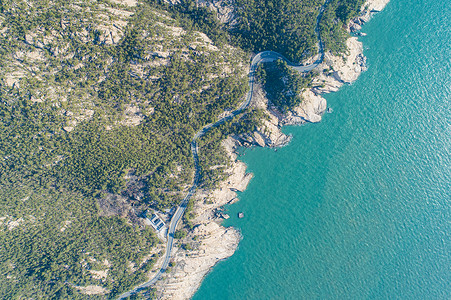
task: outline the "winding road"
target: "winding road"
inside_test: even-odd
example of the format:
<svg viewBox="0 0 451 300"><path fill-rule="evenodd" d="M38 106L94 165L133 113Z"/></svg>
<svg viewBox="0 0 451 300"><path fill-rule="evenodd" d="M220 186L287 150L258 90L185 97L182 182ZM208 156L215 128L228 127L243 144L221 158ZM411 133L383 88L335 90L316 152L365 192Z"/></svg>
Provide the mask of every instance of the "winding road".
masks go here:
<svg viewBox="0 0 451 300"><path fill-rule="evenodd" d="M119 296L119 300L129 297L149 287L158 281L167 270L171 256L171 253L174 241L174 235L178 223L182 217L187 207L188 202L195 192L200 182L201 177L200 173L198 153L198 146L197 141L207 133L212 128L214 128L230 120L236 116L244 112L252 100L254 87L255 72L259 64L263 62L272 62L279 59L286 61L289 66L299 72L308 72L316 68L324 60L324 50L319 29L319 24L326 6L331 0L326 0L324 4L321 6L320 11L317 17L315 32L317 35L319 46L319 52L320 56L318 60L309 65L304 66L293 63L286 58L282 54L272 51L263 51L255 55L252 60L250 67L249 78L249 90L246 101L241 104L241 106L230 114L213 123L206 125L195 134L191 143L191 151L193 156L195 167L195 172L194 181L187 194L177 208L171 220L167 236L167 244L165 258L159 272L150 280Z"/></svg>

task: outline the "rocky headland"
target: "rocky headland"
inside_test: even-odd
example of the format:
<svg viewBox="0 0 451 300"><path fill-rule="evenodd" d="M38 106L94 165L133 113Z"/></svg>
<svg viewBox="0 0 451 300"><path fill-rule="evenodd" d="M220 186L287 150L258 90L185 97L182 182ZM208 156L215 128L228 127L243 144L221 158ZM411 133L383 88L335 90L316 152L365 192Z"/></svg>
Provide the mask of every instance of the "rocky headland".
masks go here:
<svg viewBox="0 0 451 300"><path fill-rule="evenodd" d="M311 88L306 90L302 93L303 102L291 111L284 114L277 110L268 100L263 89L260 85L255 85L251 107L264 109L268 117L256 131L236 136L231 136L222 142L231 160L231 165L227 172L230 176L215 190L198 190L194 197L194 228L184 239L179 241L172 254L172 266L163 279L159 280L155 286L158 299L189 299L196 291L206 275L216 263L233 255L238 246L241 236L239 231L231 227L226 228L220 225L223 219L229 217L220 211L224 205L233 203L238 200L236 191L244 191L253 175L246 172L246 164L237 160L236 148L241 146L280 147L286 145L291 138L280 131L284 125L297 125L309 122L313 123L320 122L327 107L327 102L321 95L336 91L344 84L349 84L356 80L361 73L366 70L366 59L363 53L363 46L354 35L347 40L348 52L342 56L336 56L326 51L323 63L315 69L316 75ZM369 0L364 4L360 15L352 20L347 26L347 30L352 33L360 33L361 26L371 18L372 14L382 10L389 0ZM156 263L155 270L160 266Z"/></svg>

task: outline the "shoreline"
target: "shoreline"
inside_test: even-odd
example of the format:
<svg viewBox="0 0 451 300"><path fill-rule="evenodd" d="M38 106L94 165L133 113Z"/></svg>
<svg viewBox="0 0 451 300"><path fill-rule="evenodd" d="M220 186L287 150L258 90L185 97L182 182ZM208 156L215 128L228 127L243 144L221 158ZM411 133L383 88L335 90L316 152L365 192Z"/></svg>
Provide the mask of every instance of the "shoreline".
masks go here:
<svg viewBox="0 0 451 300"><path fill-rule="evenodd" d="M314 71L317 75L313 81L313 87L303 92L303 102L291 112L283 115L274 108L268 106L268 101L261 86L256 85L254 89L254 98L251 107L262 108L267 112L269 119L256 131L239 136L229 137L222 143L230 158L231 166L227 171L229 177L221 183L219 188L211 191L199 190L194 194L194 205L193 212L196 217L192 221L195 227L184 239L179 241L172 251L172 260L174 265L166 275L155 284L157 299L190 299L200 286L204 278L218 262L226 259L232 255L236 250L242 237L240 231L234 228L221 226L224 216L217 211L220 207L238 201L236 191L244 191L252 177L252 173L246 173L247 166L242 162L237 160L236 148L242 146L281 147L289 143L292 137L281 133L281 127L287 125L299 125L308 122L314 123L320 122L327 107L327 101L320 95L337 91L343 85L353 83L366 68L366 59L363 55L363 45L354 35L347 40L348 54L341 57L332 55L326 51L324 61ZM349 32L359 32L362 25L370 19L374 13L382 10L390 0L370 0L365 2L360 15L349 22L347 28ZM180 244L190 245L191 250L184 250Z"/></svg>
<svg viewBox="0 0 451 300"><path fill-rule="evenodd" d="M217 214L217 209L227 204L231 204L237 202L236 192L245 190L252 177L252 173L246 173L246 164L237 160L236 148L238 144L230 137L222 142L232 160L231 167L226 171L231 175L221 183L219 188L212 191L200 190L193 196L194 204L193 213L197 216L192 220L194 228L179 244L189 243L193 249L187 250L174 246L172 254L172 260L175 264L168 276L164 277L155 284L158 299L188 299L192 297L199 287L203 279L218 262L226 259L232 255L239 246L239 242L242 238L240 231L232 227L224 227L220 225L224 219L221 214Z"/></svg>

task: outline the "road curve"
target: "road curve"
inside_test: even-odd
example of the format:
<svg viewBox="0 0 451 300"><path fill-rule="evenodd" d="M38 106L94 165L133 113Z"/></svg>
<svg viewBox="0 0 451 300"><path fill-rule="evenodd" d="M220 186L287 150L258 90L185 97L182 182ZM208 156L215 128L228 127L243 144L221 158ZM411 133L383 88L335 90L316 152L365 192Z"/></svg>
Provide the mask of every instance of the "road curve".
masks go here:
<svg viewBox="0 0 451 300"><path fill-rule="evenodd" d="M263 51L255 55L251 62L249 75L249 91L245 102L242 103L241 106L230 114L213 123L206 125L195 134L191 143L191 151L194 159L195 171L194 181L187 194L177 208L171 220L167 236L167 244L165 258L159 272L150 280L119 296L117 300L124 299L141 291L149 287L158 281L167 270L171 256L171 253L174 241L174 235L178 223L182 217L187 207L188 202L197 189L201 178L199 165L198 152L198 146L197 142L199 138L203 137L210 129L215 128L245 111L252 100L255 76L255 72L259 64L263 62L271 62L280 59L286 61L289 66L299 72L308 72L316 68L324 60L324 50L319 29L319 25L325 8L331 0L326 0L320 9L317 19L315 31L317 35L319 46L319 52L320 56L318 60L309 65L299 65L291 62L280 53L272 51Z"/></svg>

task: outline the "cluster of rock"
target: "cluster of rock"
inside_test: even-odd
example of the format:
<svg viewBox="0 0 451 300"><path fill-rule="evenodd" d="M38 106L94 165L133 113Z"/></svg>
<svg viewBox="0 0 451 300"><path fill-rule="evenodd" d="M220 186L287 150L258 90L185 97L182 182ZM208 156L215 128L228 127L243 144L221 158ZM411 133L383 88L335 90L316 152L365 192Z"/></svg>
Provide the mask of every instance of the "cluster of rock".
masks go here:
<svg viewBox="0 0 451 300"><path fill-rule="evenodd" d="M351 20L347 27L347 30L354 33L359 32L362 28L363 24L369 21L372 16L372 14L379 12L384 8L389 1L390 0L368 0L364 5L359 16L358 16Z"/></svg>
<svg viewBox="0 0 451 300"><path fill-rule="evenodd" d="M236 22L235 17L233 5L232 6L231 0L199 0L198 5L204 6L209 8L210 9L215 12L218 19L221 23L232 25Z"/></svg>
<svg viewBox="0 0 451 300"><path fill-rule="evenodd" d="M304 91L301 96L303 100L300 105L289 111L282 113L269 102L261 86L256 85L254 92L253 107L265 110L269 119L264 121L262 125L253 132L243 134L235 137L240 145L245 146L276 147L280 147L285 145L290 141L291 137L284 134L280 131L281 127L287 125L299 125L308 122L315 123L321 121L323 115L327 108L326 100L320 95L336 91L344 84L349 84L356 80L362 72L367 71L367 63L366 58L363 54L363 48L362 43L357 40L357 37L351 37L346 42L348 53L343 56L334 55L326 51L323 63L317 67L315 79L313 81L313 87ZM389 0L376 0L367 2L360 15L353 19L348 25L347 30L351 33L358 35L365 35L360 32L362 25L370 19L373 13L382 10ZM310 63L307 60L305 64ZM313 61L314 57L309 60Z"/></svg>
<svg viewBox="0 0 451 300"><path fill-rule="evenodd" d="M267 117L255 131L227 138L223 143L231 161L231 167L226 171L230 175L228 179L222 183L218 189L212 191L200 190L196 193L194 212L196 216L193 222L194 228L182 243L190 242L194 245L192 250L187 251L180 248L175 248L172 256L174 265L172 271L161 281L156 284L159 299L187 299L191 297L199 286L203 278L216 263L232 255L236 249L241 237L239 232L232 227L226 228L219 225L224 220L224 214L218 208L236 201L237 191L245 189L253 175L246 172L246 164L236 160L237 156L236 149L240 146L280 147L288 144L292 137L281 132L282 126L301 124L308 122L319 122L327 108L326 100L320 95L336 91L344 84L349 84L356 80L360 73L366 70L366 59L363 54L363 47L356 37L352 37L347 40L348 54L344 57L336 56L326 52L324 61L317 69L312 88L304 91L302 95L303 100L301 104L288 112L282 113L275 108L268 100L261 86L255 85L251 107L265 110ZM365 3L365 8L360 16L353 20L349 25L349 31L360 31L360 26L370 18L371 13L384 7L388 0L370 0ZM221 1L209 1L210 5Z"/></svg>
<svg viewBox="0 0 451 300"><path fill-rule="evenodd" d="M237 140L230 137L222 142L231 160L231 164L227 172L230 176L226 181L222 182L218 188L212 191L208 190L198 190L194 196L194 205L193 212L196 217L192 220L193 230L173 248L172 257L172 268L163 279L157 282L156 286L158 299L188 299L195 293L203 278L216 263L232 255L235 251L241 238L240 232L232 227L226 228L219 224L228 216L221 209L225 204L230 204L237 200L237 191L245 190L252 177L251 173L246 173L246 164L237 160L236 149L238 145ZM190 244L189 249L177 246Z"/></svg>

